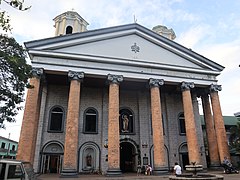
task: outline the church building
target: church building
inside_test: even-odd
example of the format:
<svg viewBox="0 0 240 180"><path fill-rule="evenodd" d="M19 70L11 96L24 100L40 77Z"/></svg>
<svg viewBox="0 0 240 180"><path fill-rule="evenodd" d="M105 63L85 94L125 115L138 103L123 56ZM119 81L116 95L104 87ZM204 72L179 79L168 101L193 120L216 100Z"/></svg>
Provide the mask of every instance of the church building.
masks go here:
<svg viewBox="0 0 240 180"><path fill-rule="evenodd" d="M152 165L154 174L159 174L169 171L177 161L182 167L191 163L201 164L205 168L219 166L224 157L229 155L227 140L218 93L222 86L217 84L217 79L224 67L205 57L175 42L175 34L173 30L161 25L156 26L151 30L137 23L92 30L87 30L88 23L77 12L68 11L54 18L56 28L54 37L26 42L25 45L31 60L33 77L29 81L35 88L28 89L22 127L20 137L17 159L29 162L35 173L58 173L62 176L75 176L82 173L96 172L111 176L118 176L127 172L136 172L138 166ZM208 142L204 142L199 111L199 99L203 108Z"/></svg>

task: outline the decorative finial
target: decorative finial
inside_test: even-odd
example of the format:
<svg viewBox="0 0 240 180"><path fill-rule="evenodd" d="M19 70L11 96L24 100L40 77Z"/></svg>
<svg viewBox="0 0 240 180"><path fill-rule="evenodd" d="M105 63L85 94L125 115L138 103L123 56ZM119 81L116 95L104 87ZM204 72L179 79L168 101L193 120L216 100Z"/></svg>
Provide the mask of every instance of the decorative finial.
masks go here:
<svg viewBox="0 0 240 180"><path fill-rule="evenodd" d="M134 13L134 23L137 23L137 20Z"/></svg>

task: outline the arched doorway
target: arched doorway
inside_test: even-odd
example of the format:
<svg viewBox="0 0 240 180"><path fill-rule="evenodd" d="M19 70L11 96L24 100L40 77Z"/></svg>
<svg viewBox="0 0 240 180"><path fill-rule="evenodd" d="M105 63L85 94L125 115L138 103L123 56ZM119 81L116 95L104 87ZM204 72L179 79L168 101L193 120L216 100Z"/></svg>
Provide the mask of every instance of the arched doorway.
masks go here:
<svg viewBox="0 0 240 180"><path fill-rule="evenodd" d="M188 165L189 165L189 161L188 152L187 144L185 143L184 143L180 145L179 149L180 163L184 170L185 168L186 170L185 166Z"/></svg>
<svg viewBox="0 0 240 180"><path fill-rule="evenodd" d="M123 173L126 172L134 172L136 168L136 163L137 155L136 150L133 144L129 142L121 142L120 145L120 168Z"/></svg>
<svg viewBox="0 0 240 180"><path fill-rule="evenodd" d="M41 169L41 173L45 174L46 173L60 173L61 171L62 166L63 152L63 145L57 142L49 142L43 147L42 154Z"/></svg>

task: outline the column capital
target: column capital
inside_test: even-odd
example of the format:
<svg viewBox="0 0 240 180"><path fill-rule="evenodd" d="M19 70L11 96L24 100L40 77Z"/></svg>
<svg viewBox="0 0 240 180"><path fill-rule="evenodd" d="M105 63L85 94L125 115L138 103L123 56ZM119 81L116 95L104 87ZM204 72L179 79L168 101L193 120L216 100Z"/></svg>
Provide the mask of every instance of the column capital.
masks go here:
<svg viewBox="0 0 240 180"><path fill-rule="evenodd" d="M122 75L118 75L108 74L107 77L107 79L109 82L110 83L118 84L123 81L123 76Z"/></svg>
<svg viewBox="0 0 240 180"><path fill-rule="evenodd" d="M181 84L181 89L182 91L191 90L189 89L194 88L194 83L192 82L184 82L184 80Z"/></svg>
<svg viewBox="0 0 240 180"><path fill-rule="evenodd" d="M71 80L75 80L82 81L82 80L84 77L84 72L78 72L69 70L68 75L69 79Z"/></svg>
<svg viewBox="0 0 240 180"><path fill-rule="evenodd" d="M223 90L222 89L221 85L213 84L211 84L209 90L210 88L210 92L215 92Z"/></svg>
<svg viewBox="0 0 240 180"><path fill-rule="evenodd" d="M162 79L156 79L150 78L149 81L149 86L152 87L159 87L163 85L164 84L164 80Z"/></svg>
<svg viewBox="0 0 240 180"><path fill-rule="evenodd" d="M41 79L44 73L44 69L42 68L37 68L33 67L31 71L33 77L35 77Z"/></svg>

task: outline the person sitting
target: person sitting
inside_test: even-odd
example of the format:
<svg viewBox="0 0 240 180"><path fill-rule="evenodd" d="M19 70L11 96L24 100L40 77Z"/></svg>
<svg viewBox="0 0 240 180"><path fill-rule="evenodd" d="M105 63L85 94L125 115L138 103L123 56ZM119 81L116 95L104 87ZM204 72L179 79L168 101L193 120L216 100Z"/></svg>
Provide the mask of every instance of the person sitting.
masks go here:
<svg viewBox="0 0 240 180"><path fill-rule="evenodd" d="M149 165L147 165L146 171L146 175L151 175L152 173L152 167Z"/></svg>
<svg viewBox="0 0 240 180"><path fill-rule="evenodd" d="M229 161L227 157L224 157L223 164L228 165L226 166L232 167L232 165L230 161Z"/></svg>
<svg viewBox="0 0 240 180"><path fill-rule="evenodd" d="M175 164L175 165L173 169L174 169L174 174L177 176L182 174L181 167L176 161Z"/></svg>
<svg viewBox="0 0 240 180"><path fill-rule="evenodd" d="M231 172L239 173L239 171L235 168L233 166L229 159L226 157L224 157L223 164L224 169L224 173L233 173Z"/></svg>

